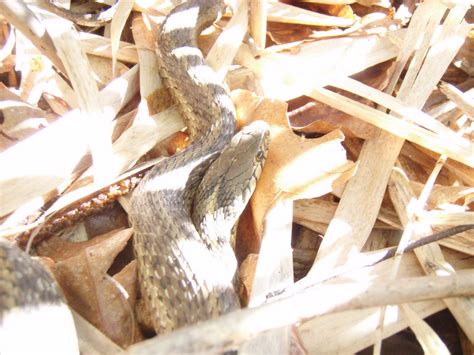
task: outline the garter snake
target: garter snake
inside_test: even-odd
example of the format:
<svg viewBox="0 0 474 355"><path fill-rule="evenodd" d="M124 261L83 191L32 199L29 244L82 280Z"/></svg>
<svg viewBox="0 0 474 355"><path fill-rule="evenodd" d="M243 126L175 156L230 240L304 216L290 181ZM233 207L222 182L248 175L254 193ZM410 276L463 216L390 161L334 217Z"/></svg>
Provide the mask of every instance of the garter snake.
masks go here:
<svg viewBox="0 0 474 355"><path fill-rule="evenodd" d="M201 1L192 0L177 6L165 19L159 31L157 55L160 75L186 121L192 144L183 151L156 165L144 178L133 193L129 215L134 231L134 241L139 267L139 276L143 296L152 316L156 333L164 333L180 327L218 316L239 307L239 301L232 284L236 269L236 261L230 242L231 230L253 191L264 161L269 137L267 125L262 122L255 122L235 135L235 109L227 92L215 73L206 63L201 52L197 47L197 37L201 31L215 22L226 8L223 1Z"/></svg>

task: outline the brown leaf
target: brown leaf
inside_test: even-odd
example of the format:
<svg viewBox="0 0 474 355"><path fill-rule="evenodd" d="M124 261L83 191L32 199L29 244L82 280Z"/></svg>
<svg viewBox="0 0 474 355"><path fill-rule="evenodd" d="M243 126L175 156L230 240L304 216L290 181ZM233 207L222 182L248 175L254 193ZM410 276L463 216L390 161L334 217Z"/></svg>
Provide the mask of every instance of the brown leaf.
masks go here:
<svg viewBox="0 0 474 355"><path fill-rule="evenodd" d="M371 139L377 131L375 127L367 123L357 119L334 108L305 97L306 102L301 102L301 106L291 112L289 116L292 126L296 131L308 134L316 133L321 134L325 134L337 129L341 129L346 137L356 137L364 139Z"/></svg>
<svg viewBox="0 0 474 355"><path fill-rule="evenodd" d="M18 141L25 139L37 132L43 127L47 126L54 120L54 116L25 102L2 83L0 83L0 101L2 105L0 123L1 132L0 151L4 151Z"/></svg>
<svg viewBox="0 0 474 355"><path fill-rule="evenodd" d="M248 304L252 288L254 277L255 272L258 260L258 254L250 253L246 258L239 267L239 296L241 301L244 306Z"/></svg>
<svg viewBox="0 0 474 355"><path fill-rule="evenodd" d="M255 191L250 202L256 225L261 233L264 219L269 208L281 199L287 199L291 200L321 196L333 190L337 186L344 184L354 171L355 164L346 159L346 153L341 144L344 137L340 131L336 130L318 139L305 139L294 134L289 126L286 114L287 104L283 102L259 97L249 92L243 91L236 91L233 96L238 115L243 115L243 119L248 123L255 120L264 120L269 124L270 128L271 141L266 162Z"/></svg>
<svg viewBox="0 0 474 355"><path fill-rule="evenodd" d="M341 129L346 137L357 137L365 139L373 138L377 131L376 127L341 111L335 108L324 104L308 97L303 96L289 101L289 111L288 116L292 127L295 131L307 133L328 133L336 129ZM371 67L353 76L357 80L374 88L381 90L385 88L388 82L389 75L393 70L393 62L389 61ZM345 93L346 96L359 102L372 106L373 104L368 100L353 94ZM343 93L343 90L335 90L336 92Z"/></svg>
<svg viewBox="0 0 474 355"><path fill-rule="evenodd" d="M133 309L136 296L136 266L134 262L128 265L113 278L107 274L118 253L122 251L132 235L131 228L119 231L115 231L85 242L73 243L54 238L42 244L38 249L40 255L48 256L56 261L54 269L55 276L62 288L69 305L119 345L125 347L133 343L137 336L138 328L135 318Z"/></svg>

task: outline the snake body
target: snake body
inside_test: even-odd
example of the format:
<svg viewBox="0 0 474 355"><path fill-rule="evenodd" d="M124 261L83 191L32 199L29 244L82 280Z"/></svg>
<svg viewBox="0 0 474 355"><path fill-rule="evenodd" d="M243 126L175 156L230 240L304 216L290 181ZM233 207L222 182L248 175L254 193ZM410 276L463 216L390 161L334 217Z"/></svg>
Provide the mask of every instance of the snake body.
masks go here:
<svg viewBox="0 0 474 355"><path fill-rule="evenodd" d="M263 163L268 137L266 126L262 124L253 124L251 128L245 129L232 139L235 132L235 112L231 99L213 70L208 67L196 42L201 31L216 21L225 9L223 1L198 1L192 0L177 6L165 19L160 29L158 39L158 59L160 75L179 108L187 124L192 144L183 151L158 164L146 175L133 194L129 214L134 230L134 241L139 267L139 274L142 292L153 319L155 330L162 333L228 312L241 306L231 283L236 270L236 261L230 243L230 231L255 186L257 176Z"/></svg>

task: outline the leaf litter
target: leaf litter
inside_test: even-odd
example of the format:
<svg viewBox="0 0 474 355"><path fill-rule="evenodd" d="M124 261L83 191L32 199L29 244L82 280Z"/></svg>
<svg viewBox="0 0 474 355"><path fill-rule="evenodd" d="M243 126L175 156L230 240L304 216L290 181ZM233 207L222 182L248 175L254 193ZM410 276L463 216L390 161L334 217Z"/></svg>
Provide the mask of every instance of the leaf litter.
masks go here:
<svg viewBox="0 0 474 355"><path fill-rule="evenodd" d="M233 335L222 338L196 330L199 340L214 350L235 342L245 350L258 348L286 353L355 353L373 345L376 352L389 346L414 346L427 352L455 352L463 346L465 354L474 341L472 304L466 296L474 293L472 281L464 287L470 291L415 303L358 309L351 302L361 296L358 286L371 279L375 286L387 281L405 291L403 278L447 273L456 280L455 270L473 273L473 231L467 231L403 254L406 243L454 226L473 224L474 148L472 138L472 9L467 1L447 3L432 0L422 3L358 2L257 2L237 1L231 22L230 14L201 36L199 43L212 67L224 77L235 103L240 127L258 119L269 122L272 140L266 164L256 190L239 223L236 244L243 302L250 304L248 318L264 304L288 294L289 300L314 285L328 291L332 284L352 282L345 311L316 316L309 310L291 321L282 313L278 328L265 318L255 329L272 330L278 341L262 335L250 340ZM2 62L0 159L1 237L11 238L38 233L56 218L78 211L88 219L88 199L187 145L183 122L162 86L156 67L154 48L157 26L172 6L171 1L120 1L112 21L95 27L73 26L70 21L29 3L26 13L10 12L7 4L1 7ZM72 308L119 345L141 351L140 316L136 314L136 266L126 244L132 233L129 229L110 232L86 241L94 232L75 220L69 226L35 247L37 253L54 259L53 268ZM363 268L354 268L325 280L332 271L369 256L373 251L399 245L397 257ZM439 327L430 320L440 314L461 329L454 344L430 329ZM121 207L127 212L127 197L120 184L108 196L119 199ZM91 1L69 4L76 11L94 11L99 4ZM34 35L37 28L46 28L48 36L41 38ZM177 335L176 341L186 350L186 339ZM403 340L408 328L412 330L412 341ZM409 292L423 294L423 283ZM231 329L243 328L229 318ZM65 241L69 235L81 242Z"/></svg>

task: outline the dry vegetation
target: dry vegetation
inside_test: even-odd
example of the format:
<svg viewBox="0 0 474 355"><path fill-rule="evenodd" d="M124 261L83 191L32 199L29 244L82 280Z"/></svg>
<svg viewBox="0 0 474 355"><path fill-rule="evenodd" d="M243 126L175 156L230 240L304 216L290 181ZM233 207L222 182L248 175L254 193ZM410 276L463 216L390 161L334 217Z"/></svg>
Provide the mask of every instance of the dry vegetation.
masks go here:
<svg viewBox="0 0 474 355"><path fill-rule="evenodd" d="M136 264L131 247L132 231L127 222L128 193L135 185L140 172L186 145L184 124L162 85L155 62L156 29L172 7L170 0L122 0L112 7L115 16L109 22L91 18L85 27L73 24L80 16L61 18L46 0L36 4L1 2L1 67L0 102L2 106L0 145L0 234L54 260L50 264L75 314L79 343L84 353L118 353L128 346L135 354L192 350L215 351L236 345L250 353L259 348L262 353L354 353L372 345L380 352L381 340L398 333L390 342L384 342L382 352L397 349L401 353L472 353L474 340L474 236L473 232L474 164L473 123L474 118L472 9L468 1L338 1L238 1L233 11L201 36L200 43L209 63L227 83L236 107L240 127L256 119L268 121L272 139L266 164L256 190L239 223L236 251L240 266L241 298L248 308L178 332L142 342L150 333L137 296ZM70 3L74 11L90 13L106 8L97 2L87 0ZM411 243L448 228L451 236L413 249ZM446 309L452 323L425 321L427 317ZM388 247L392 247L392 258L383 257ZM405 340L407 326L413 339Z"/></svg>

